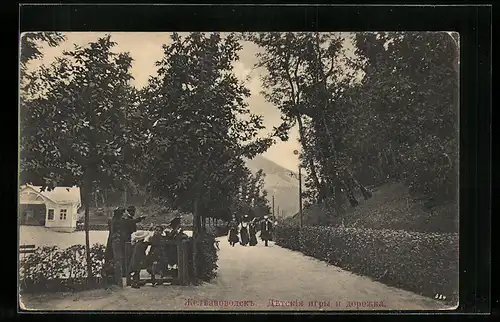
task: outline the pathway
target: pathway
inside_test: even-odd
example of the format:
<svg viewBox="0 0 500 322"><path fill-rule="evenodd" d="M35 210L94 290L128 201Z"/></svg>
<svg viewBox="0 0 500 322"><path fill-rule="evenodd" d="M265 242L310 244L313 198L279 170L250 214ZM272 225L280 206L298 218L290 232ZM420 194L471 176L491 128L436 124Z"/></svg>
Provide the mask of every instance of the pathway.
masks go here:
<svg viewBox="0 0 500 322"><path fill-rule="evenodd" d="M76 294L64 294L40 296L26 296L22 298L27 308L49 310L199 310L365 310L381 309L386 310L408 310L447 309L443 304L411 292L387 286L363 276L359 276L317 260L272 244L266 248L261 242L255 247L229 246L225 238L221 238L218 276L214 281L198 286L158 286L154 288L148 285L138 289L129 288L114 291L102 290L87 291Z"/></svg>

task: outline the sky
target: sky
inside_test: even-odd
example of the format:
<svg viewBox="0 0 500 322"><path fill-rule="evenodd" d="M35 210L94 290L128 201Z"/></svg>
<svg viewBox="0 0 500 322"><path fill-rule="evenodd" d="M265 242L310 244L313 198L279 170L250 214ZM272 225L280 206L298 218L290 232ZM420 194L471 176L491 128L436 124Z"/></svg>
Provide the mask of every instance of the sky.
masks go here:
<svg viewBox="0 0 500 322"><path fill-rule="evenodd" d="M155 62L161 59L163 55L162 45L168 43L170 39L168 32L70 32L65 33L66 41L57 47L43 46L44 58L31 62L29 68L35 68L40 65L48 65L65 50L73 49L74 44L85 46L89 43L110 33L112 38L117 44L114 49L115 52L129 52L133 60L131 72L134 78L133 83L136 87L141 87L147 84L149 76L156 74ZM274 106L266 101L261 94L260 70L252 68L257 61L256 54L259 49L256 45L250 42L242 42L243 48L239 54L240 58L234 65L234 71L236 76L247 85L251 92L251 96L247 101L251 112L263 116L263 120L266 130L262 132L263 136L270 132L274 126L278 126L281 122L281 116L279 110ZM263 156L276 163L290 170L296 170L299 163L298 158L292 151L301 149L298 141L298 130L295 126L291 131L287 142L277 141Z"/></svg>

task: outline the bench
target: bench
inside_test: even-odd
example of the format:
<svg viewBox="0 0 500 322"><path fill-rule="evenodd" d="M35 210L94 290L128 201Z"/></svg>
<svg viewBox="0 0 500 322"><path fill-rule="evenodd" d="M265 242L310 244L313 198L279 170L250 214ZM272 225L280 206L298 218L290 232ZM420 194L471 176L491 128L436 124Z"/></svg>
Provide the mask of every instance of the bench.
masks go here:
<svg viewBox="0 0 500 322"><path fill-rule="evenodd" d="M23 245L20 245L19 248L19 253L24 256L27 254L30 254L35 252L36 246L32 244Z"/></svg>

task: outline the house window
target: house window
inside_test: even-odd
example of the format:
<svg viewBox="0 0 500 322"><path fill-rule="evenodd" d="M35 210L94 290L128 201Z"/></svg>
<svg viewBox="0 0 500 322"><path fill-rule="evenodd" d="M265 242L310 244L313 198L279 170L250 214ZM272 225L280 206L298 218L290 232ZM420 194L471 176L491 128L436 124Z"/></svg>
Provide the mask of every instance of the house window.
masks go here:
<svg viewBox="0 0 500 322"><path fill-rule="evenodd" d="M67 216L67 209L61 209L60 212L60 220L66 220Z"/></svg>
<svg viewBox="0 0 500 322"><path fill-rule="evenodd" d="M47 219L50 220L54 220L54 209L48 209L48 215Z"/></svg>

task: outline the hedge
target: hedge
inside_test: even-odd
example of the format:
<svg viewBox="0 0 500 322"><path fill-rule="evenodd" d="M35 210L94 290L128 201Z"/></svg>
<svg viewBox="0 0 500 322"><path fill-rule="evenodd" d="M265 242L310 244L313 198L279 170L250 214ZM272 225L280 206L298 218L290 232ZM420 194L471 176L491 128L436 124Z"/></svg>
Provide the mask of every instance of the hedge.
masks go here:
<svg viewBox="0 0 500 322"><path fill-rule="evenodd" d="M93 224L89 225L89 231L106 231L109 229L107 224ZM138 224L137 227L140 230L149 230L151 225L150 224L144 225ZM84 224L77 224L76 231L84 231ZM192 230L192 226L187 226L182 228L185 230Z"/></svg>
<svg viewBox="0 0 500 322"><path fill-rule="evenodd" d="M361 275L372 277L388 285L394 286L427 296L433 297L437 294L444 294L450 302L458 303L458 234L450 234L424 233L382 229L350 228L316 226L299 229L294 227L276 227L276 244L281 246L327 262L331 264Z"/></svg>
<svg viewBox="0 0 500 322"><path fill-rule="evenodd" d="M21 291L28 293L57 292L66 291L77 291L105 286L105 282L101 275L104 264L105 245L96 244L91 247L92 273L95 277L90 283L87 281L85 247L82 245L75 245L62 250L56 246L49 246L37 247L32 254L21 255L19 275ZM212 236L204 236L197 240L197 273L196 280L209 281L216 276L218 256L215 244L215 238ZM193 278L192 259L192 239L190 236L190 241L189 252L191 277Z"/></svg>
<svg viewBox="0 0 500 322"><path fill-rule="evenodd" d="M196 253L197 271L194 280L199 280L207 282L213 279L216 275L218 267L217 263L218 261L218 255L215 243L216 240L214 236L206 235L201 235L197 240L197 255ZM191 270L189 276L194 277L193 265L192 260L192 249L193 251L192 242L193 238L189 238L191 242L189 246L189 258L190 260L189 265Z"/></svg>
<svg viewBox="0 0 500 322"><path fill-rule="evenodd" d="M93 276L96 276L91 283L87 281L85 247L82 245L75 245L62 250L56 246L45 246L36 248L33 254L22 255L19 268L20 286L22 291L28 293L52 292L65 291L75 291L92 288L99 287L104 283L100 276L104 262L105 246L100 244L96 244L91 247L92 270Z"/></svg>

